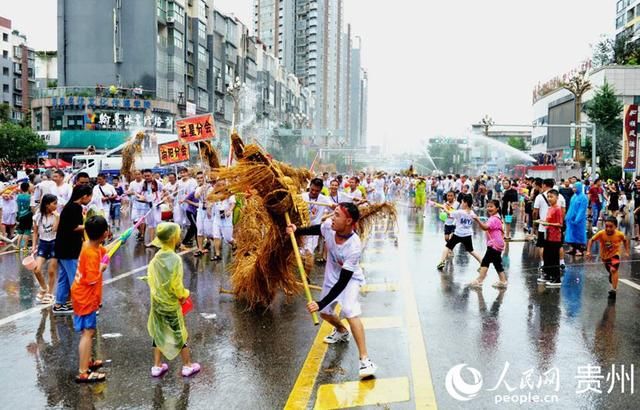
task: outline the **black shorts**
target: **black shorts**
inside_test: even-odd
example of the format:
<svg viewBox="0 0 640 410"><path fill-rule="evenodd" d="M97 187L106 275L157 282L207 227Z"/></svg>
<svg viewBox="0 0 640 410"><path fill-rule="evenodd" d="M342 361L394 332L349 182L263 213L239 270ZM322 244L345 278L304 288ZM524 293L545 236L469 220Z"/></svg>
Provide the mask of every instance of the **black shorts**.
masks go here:
<svg viewBox="0 0 640 410"><path fill-rule="evenodd" d="M473 246L472 237L470 236L462 237L456 236L458 235L453 234L447 243L446 246L448 249L453 250L458 243L460 243L464 245L466 251L469 252L473 252L474 250Z"/></svg>
<svg viewBox="0 0 640 410"><path fill-rule="evenodd" d="M452 235L455 230L455 225L444 225L444 235Z"/></svg>
<svg viewBox="0 0 640 410"><path fill-rule="evenodd" d="M541 248L545 246L546 242L545 236L545 232L542 232L538 231L538 235L536 243L536 247Z"/></svg>
<svg viewBox="0 0 640 410"><path fill-rule="evenodd" d="M501 251L496 250L490 247L487 247L486 252L481 262L480 266L483 267L489 268L490 264L493 264L495 269L499 273L503 272L504 270L502 263L502 256Z"/></svg>

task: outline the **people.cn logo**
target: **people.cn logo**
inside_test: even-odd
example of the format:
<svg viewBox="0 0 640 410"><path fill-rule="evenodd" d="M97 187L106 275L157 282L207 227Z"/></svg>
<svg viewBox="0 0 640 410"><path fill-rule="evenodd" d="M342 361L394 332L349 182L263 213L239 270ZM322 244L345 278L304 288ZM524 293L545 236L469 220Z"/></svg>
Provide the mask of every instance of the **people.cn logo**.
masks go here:
<svg viewBox="0 0 640 410"><path fill-rule="evenodd" d="M483 379L481 374L476 368L468 367L466 363L462 363L455 366L448 371L445 380L445 387L450 396L459 401L468 401L473 399L478 396L483 384ZM467 383L462 376L462 371L466 368L473 378L473 383Z"/></svg>

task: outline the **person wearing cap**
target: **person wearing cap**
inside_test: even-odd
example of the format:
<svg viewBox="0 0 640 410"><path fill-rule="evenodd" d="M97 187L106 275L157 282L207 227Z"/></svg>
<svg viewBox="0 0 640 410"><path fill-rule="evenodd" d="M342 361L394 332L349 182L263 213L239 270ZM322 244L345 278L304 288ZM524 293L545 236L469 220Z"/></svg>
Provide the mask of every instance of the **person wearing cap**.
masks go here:
<svg viewBox="0 0 640 410"><path fill-rule="evenodd" d="M334 308L338 302L342 307L342 314L346 318L357 345L360 360L359 373L360 378L365 378L373 376L377 369L376 365L369 359L366 345L364 328L360 317L362 313L360 303L358 299L360 288L365 282L364 274L360 266L362 247L360 239L355 230L355 225L359 218L359 211L356 205L349 203L341 203L335 210L332 218L328 219L320 225L298 228L293 224L289 224L286 229L288 235L294 233L299 236L322 236L325 240L328 257L326 262L322 293L319 301L308 302L307 308L310 313L319 312L322 318L334 326L333 332L324 339L324 343L331 344L342 342L348 342L350 333L340 320L339 316L334 313Z"/></svg>
<svg viewBox="0 0 640 410"><path fill-rule="evenodd" d="M153 341L152 345L154 349L154 364L151 370L152 377L160 377L168 371L168 364L162 362L162 355L171 360L180 355L183 362L181 373L183 377L189 377L199 372L201 368L200 364L192 362L190 350L187 344L188 335L181 306L190 296L190 291L183 286L183 265L181 257L174 251L181 241L181 229L177 223L163 222L157 226L156 235L152 242L153 246L160 248L151 261L148 267L147 276L142 278L149 284L151 303L147 326L147 330Z"/></svg>

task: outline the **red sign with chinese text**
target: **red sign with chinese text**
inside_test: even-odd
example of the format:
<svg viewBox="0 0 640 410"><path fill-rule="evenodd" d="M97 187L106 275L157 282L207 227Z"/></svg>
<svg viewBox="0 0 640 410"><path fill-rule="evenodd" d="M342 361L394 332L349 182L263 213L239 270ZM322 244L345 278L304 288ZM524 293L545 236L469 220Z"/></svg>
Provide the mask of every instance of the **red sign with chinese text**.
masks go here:
<svg viewBox="0 0 640 410"><path fill-rule="evenodd" d="M182 144L185 144L210 139L216 136L216 131L213 116L212 114L205 114L177 120L176 123L176 127L179 140Z"/></svg>
<svg viewBox="0 0 640 410"><path fill-rule="evenodd" d="M624 111L623 143L623 155L622 157L625 171L632 172L636 170L637 166L636 156L637 154L637 147L638 115L638 105L626 105Z"/></svg>
<svg viewBox="0 0 640 410"><path fill-rule="evenodd" d="M183 162L189 161L190 157L189 146L181 144L179 140L167 143L158 145L160 162L160 165L168 165Z"/></svg>

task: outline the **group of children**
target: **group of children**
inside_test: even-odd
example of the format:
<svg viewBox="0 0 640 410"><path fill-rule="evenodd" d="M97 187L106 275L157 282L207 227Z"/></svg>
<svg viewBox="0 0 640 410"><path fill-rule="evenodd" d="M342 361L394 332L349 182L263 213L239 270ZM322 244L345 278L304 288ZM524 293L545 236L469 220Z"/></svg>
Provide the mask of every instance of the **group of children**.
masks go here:
<svg viewBox="0 0 640 410"><path fill-rule="evenodd" d="M444 232L446 245L437 268L443 270L456 245L462 244L465 250L480 263L478 277L467 285L473 288L481 288L492 263L500 279L492 285L500 289L506 289L508 284L502 263L502 253L505 248L505 239L510 239L505 233L505 227L510 225L511 220L506 224L503 216L505 208L498 200L489 200L485 206L487 217L478 217L473 210L473 197L463 192L456 197L453 191L446 193L446 201L442 204L429 202L440 209L440 218L444 223ZM548 288L556 288L561 286L561 278L564 265L563 249L566 205L563 197L558 190L552 188L554 184L552 180L545 180L543 184L544 189L536 198L534 215L539 218L532 223L538 226L538 239L536 246L541 252L542 259L541 272L538 282ZM618 274L623 247L628 257L629 253L629 241L622 232L617 229L618 221L613 215L605 218L604 229L596 233L588 242L585 255L589 258L593 243L599 243L601 258L609 275L610 288L609 297L615 300L618 282ZM486 232L486 250L483 258L473 249L473 224ZM511 199L510 195L511 185L506 182L503 199L508 203ZM582 189L581 183L575 183L576 189Z"/></svg>

